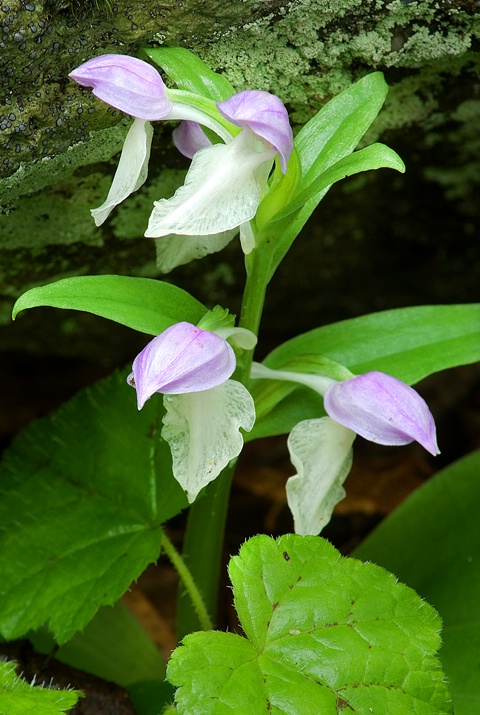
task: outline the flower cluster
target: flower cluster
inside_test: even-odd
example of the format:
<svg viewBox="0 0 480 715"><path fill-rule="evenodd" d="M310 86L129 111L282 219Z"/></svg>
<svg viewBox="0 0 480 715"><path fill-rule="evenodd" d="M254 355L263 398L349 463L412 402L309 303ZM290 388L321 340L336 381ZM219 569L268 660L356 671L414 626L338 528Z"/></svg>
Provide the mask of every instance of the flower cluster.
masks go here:
<svg viewBox="0 0 480 715"><path fill-rule="evenodd" d="M187 91L168 89L156 69L142 60L120 55L102 55L83 64L69 75L79 84L92 88L96 97L134 118L125 140L117 171L105 202L91 213L99 226L116 206L146 181L153 131L151 121L180 120L172 136L177 149L192 161L184 183L171 198L155 201L145 235L162 240L157 252L163 271L223 248L238 231L245 254L255 249L255 236L250 224L268 187L268 179L275 161L285 175L294 142L286 110L279 98L265 91L244 90L218 103ZM254 400L245 386L232 378L237 364L232 344L252 350L257 339L251 332L236 328L207 329L180 321L152 340L135 359L128 381L136 390L139 410L154 393L162 393L166 412L161 433L171 448L174 474L190 501L240 453L244 441L241 430L250 431L255 423ZM334 505L344 496L343 483L351 466L353 441L357 434L384 445L403 445L415 440L433 455L438 453L433 418L424 401L413 389L393 377L376 371L356 376L344 370L345 380L324 375L271 369L254 362L251 373L252 379L285 380L309 386L323 397L326 415L299 422L291 432L287 443L296 472L287 482L287 496L297 534L318 534L330 518Z"/></svg>
<svg viewBox="0 0 480 715"><path fill-rule="evenodd" d="M290 381L308 386L323 397L326 416L299 422L289 434L288 445L292 462L298 473L287 480L287 500L294 519L296 534L318 534L329 521L334 507L346 495L342 485L350 470L352 459L352 444L357 434L375 443L392 446L404 445L416 441L433 455L439 454L434 420L424 400L415 390L392 376L376 371L338 381L326 376L270 369L254 362L251 377Z"/></svg>
<svg viewBox="0 0 480 715"><path fill-rule="evenodd" d="M156 392L163 394L166 412L161 436L168 442L172 453L174 476L183 488L189 501L193 502L201 489L218 476L227 464L240 453L244 441L238 429L251 430L255 420L255 410L252 396L241 383L231 379L236 363L234 351L225 338L186 322L181 322L172 326L151 341L134 360L128 383L136 389L138 408L142 408L147 400ZM230 339L253 347L256 341L255 336L232 328L226 332Z"/></svg>
<svg viewBox="0 0 480 715"><path fill-rule="evenodd" d="M235 369L235 353L225 338L187 323L178 323L153 339L135 359L128 383L136 388L139 410L155 392L163 393L166 412L162 434L172 450L174 475L186 492L189 501L194 501L199 491L217 476L230 460L238 456L244 444L239 428L250 431L255 423L255 407L249 391L231 377ZM415 390L393 377L377 371L339 381L324 376L277 370L253 363L252 378L286 380L306 385L323 396L326 416L299 422L287 439L292 461L298 472L287 481L287 499L294 518L296 533L317 535L328 522L334 507L344 496L343 483L351 467L353 442L357 433L372 442L395 446L417 441L433 455L438 454L434 421L426 404ZM251 335L249 347L256 339Z"/></svg>
<svg viewBox="0 0 480 715"><path fill-rule="evenodd" d="M156 201L145 233L147 237L162 238L158 254L163 271L223 248L239 230L243 249L246 254L254 248L254 239L248 223L254 217L267 185L268 177L276 157L284 173L293 147L293 137L286 109L279 98L265 91L245 90L211 106L203 102L201 109L191 93L168 89L157 71L145 61L126 56L109 54L90 59L68 75L79 84L93 88L93 93L104 102L135 118L124 142L119 164L105 203L92 211L96 224L101 225L117 205L142 186L146 179L153 131L150 122L162 120L182 120L173 133L174 143L181 152L192 160L185 182L170 199ZM212 143L201 127L212 131L220 143Z"/></svg>

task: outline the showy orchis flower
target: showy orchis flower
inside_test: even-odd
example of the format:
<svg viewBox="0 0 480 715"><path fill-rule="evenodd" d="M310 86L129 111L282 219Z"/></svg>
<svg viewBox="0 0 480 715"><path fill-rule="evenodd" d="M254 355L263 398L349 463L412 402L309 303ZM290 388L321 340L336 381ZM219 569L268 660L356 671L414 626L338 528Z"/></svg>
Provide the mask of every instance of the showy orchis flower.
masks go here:
<svg viewBox="0 0 480 715"><path fill-rule="evenodd" d="M324 397L325 410L332 419L370 441L389 446L404 445L416 441L434 456L439 454L434 420L426 403L415 390L399 380L387 374L374 371L331 385L326 391Z"/></svg>
<svg viewBox="0 0 480 715"><path fill-rule="evenodd" d="M214 333L202 330L186 321L172 326L148 343L134 360L131 374L128 379L129 384L135 387L137 393L138 409L142 408L147 400L156 392L164 394L183 394L207 390L222 384L233 374L236 364L234 351L226 341Z"/></svg>
<svg viewBox="0 0 480 715"><path fill-rule="evenodd" d="M93 94L107 104L129 115L147 120L158 120L167 118L174 107L168 96L168 91L159 73L149 64L139 59L117 54L105 54L92 59L81 65L68 75L79 84L93 89Z"/></svg>
<svg viewBox="0 0 480 715"><path fill-rule="evenodd" d="M155 201L145 236L157 238L164 237L159 248L161 267L165 270L220 249L239 231L244 252L252 251L255 242L247 224L254 216L267 186L267 179L276 156L284 173L293 145L293 137L285 107L277 97L265 91L246 90L203 110L198 108L198 97L190 93L168 89L154 68L141 60L120 55L104 55L88 61L72 72L69 76L82 85L93 87L94 94L102 100L134 117L134 122L126 138L119 165L107 199L102 206L91 211L98 226L103 223L113 208L145 182L152 136L150 121L179 119L189 122L175 130L175 144L192 162L184 183L171 199ZM200 124L214 131L224 143L212 144L201 128Z"/></svg>
<svg viewBox="0 0 480 715"><path fill-rule="evenodd" d="M229 379L235 369L236 361L233 349L224 338L186 322L182 322L172 326L151 341L134 360L131 374L127 380L137 391L138 409L142 408L147 400L156 392L163 394L166 413L163 419L162 437L168 442L172 453L174 476L185 491L189 502L193 502L201 489L218 476L224 467L240 453L244 441L238 429L251 430L256 419L253 401L247 389L239 382Z"/></svg>
<svg viewBox="0 0 480 715"><path fill-rule="evenodd" d="M439 453L436 438L435 423L426 403L416 391L396 378L380 372L372 372L349 379L338 381L325 376L270 369L255 363L252 369L252 377L294 381L310 387L323 396L325 410L328 416L299 422L292 430L287 440L292 462L298 472L287 481L287 501L294 517L295 531L302 534L318 534L329 521L334 507L346 495L342 485L350 470L352 459L352 446L356 433L373 442L393 446L403 445L416 441L434 456Z"/></svg>

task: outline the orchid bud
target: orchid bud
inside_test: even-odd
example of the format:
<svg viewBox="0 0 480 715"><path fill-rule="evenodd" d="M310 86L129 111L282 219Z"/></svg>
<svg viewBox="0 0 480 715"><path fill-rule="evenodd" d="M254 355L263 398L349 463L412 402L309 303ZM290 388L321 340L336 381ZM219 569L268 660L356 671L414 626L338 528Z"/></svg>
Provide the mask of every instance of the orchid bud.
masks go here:
<svg viewBox="0 0 480 715"><path fill-rule="evenodd" d="M93 94L101 100L113 107L136 118L147 120L157 120L166 118L172 109L173 105L168 96L166 87L159 73L150 65L142 60L124 55L110 54L105 54L89 60L71 72L68 76L81 85L93 88Z"/></svg>
<svg viewBox="0 0 480 715"><path fill-rule="evenodd" d="M433 455L439 454L436 438L435 423L427 405L416 391L396 378L380 372L370 372L351 379L335 383L328 388L324 397L324 406L328 415L338 423L350 429L370 441L385 445L405 445L415 440Z"/></svg>
<svg viewBox="0 0 480 715"><path fill-rule="evenodd" d="M278 97L265 91L255 90L245 90L239 93L235 94L224 102L217 103L217 107L221 114L228 120L241 128L250 130L273 147L279 155L281 168L284 174L286 171L287 163L293 148L293 135L286 108Z"/></svg>
<svg viewBox="0 0 480 715"><path fill-rule="evenodd" d="M131 374L126 381L137 390L138 409L141 409L147 400L156 392L174 395L204 391L223 384L232 374L235 369L236 361L233 349L224 339L213 333L201 329L187 322L181 322L172 326L148 343L134 360Z"/></svg>

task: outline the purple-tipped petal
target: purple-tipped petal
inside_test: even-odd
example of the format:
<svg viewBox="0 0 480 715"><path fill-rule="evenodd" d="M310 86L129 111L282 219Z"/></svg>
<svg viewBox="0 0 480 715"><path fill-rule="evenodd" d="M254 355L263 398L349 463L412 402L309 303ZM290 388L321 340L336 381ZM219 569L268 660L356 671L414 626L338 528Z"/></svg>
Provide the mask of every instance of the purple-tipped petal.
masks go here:
<svg viewBox="0 0 480 715"><path fill-rule="evenodd" d="M254 132L260 138L272 145L279 155L281 168L284 173L293 147L293 136L286 108L278 97L265 91L255 90L246 90L232 96L227 100L217 104L217 108L224 117L234 124L243 128L247 128Z"/></svg>
<svg viewBox="0 0 480 715"><path fill-rule="evenodd" d="M328 415L339 424L349 428L370 441L386 445L403 445L417 440L428 452L434 455L439 454L436 438L435 423L427 405L416 391L396 378L380 372L370 372L348 380L336 383L328 388L324 397L324 406Z"/></svg>
<svg viewBox="0 0 480 715"><path fill-rule="evenodd" d="M139 119L150 120L157 120L166 118L173 106L167 95L166 87L159 73L150 65L142 60L125 55L107 54L92 59L81 65L70 73L69 77L82 86L92 87L94 95L111 106Z"/></svg>
<svg viewBox="0 0 480 715"><path fill-rule="evenodd" d="M137 394L138 408L141 409L147 400L156 392L167 394L180 394L203 391L221 385L230 377L236 366L235 355L232 348L224 339L213 333L202 330L187 322L182 322L172 326L155 338L138 354L133 363L132 372L128 379L129 384L136 388Z"/></svg>
<svg viewBox="0 0 480 715"><path fill-rule="evenodd" d="M181 153L188 158L192 159L194 155L198 150L210 146L211 142L197 122L189 121L182 121L178 127L173 131L172 136L174 144Z"/></svg>

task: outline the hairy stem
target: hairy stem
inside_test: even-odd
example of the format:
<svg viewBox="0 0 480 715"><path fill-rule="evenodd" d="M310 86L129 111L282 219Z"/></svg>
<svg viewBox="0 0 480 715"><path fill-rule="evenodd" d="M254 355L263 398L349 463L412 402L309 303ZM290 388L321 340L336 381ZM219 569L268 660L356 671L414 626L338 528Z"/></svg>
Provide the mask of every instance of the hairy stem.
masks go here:
<svg viewBox="0 0 480 715"><path fill-rule="evenodd" d="M162 547L176 570L185 588L192 605L201 628L204 630L212 630L213 626L205 602L192 574L181 555L176 549L164 530L162 528Z"/></svg>
<svg viewBox="0 0 480 715"><path fill-rule="evenodd" d="M235 463L231 463L216 479L206 487L205 492L192 506L189 513L183 548L183 558L188 562L191 575L195 580L197 589L202 596L210 620L215 622L217 610L218 594L225 525L230 489ZM177 639L181 640L187 634L204 628L197 613L192 610L188 594L179 592L177 608Z"/></svg>

